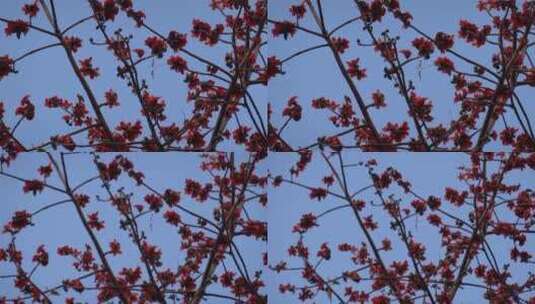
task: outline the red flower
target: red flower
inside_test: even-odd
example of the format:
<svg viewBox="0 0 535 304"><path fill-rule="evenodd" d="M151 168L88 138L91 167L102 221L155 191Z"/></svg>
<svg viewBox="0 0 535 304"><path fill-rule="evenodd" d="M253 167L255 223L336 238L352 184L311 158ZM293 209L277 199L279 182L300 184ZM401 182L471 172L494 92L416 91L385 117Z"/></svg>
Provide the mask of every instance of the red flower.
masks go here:
<svg viewBox="0 0 535 304"><path fill-rule="evenodd" d="M419 37L421 38L417 38L412 41L412 45L419 51L419 55L427 59L432 54L434 50L434 46L432 42L425 38Z"/></svg>
<svg viewBox="0 0 535 304"><path fill-rule="evenodd" d="M361 69L359 65L359 58L356 59L352 60L351 60L347 62L348 67L347 70L348 74L352 77L356 77L359 81L360 80L366 77L366 69Z"/></svg>
<svg viewBox="0 0 535 304"><path fill-rule="evenodd" d="M115 256L116 255L118 255L122 253L120 243L116 240L114 240L109 243L110 248L110 253Z"/></svg>
<svg viewBox="0 0 535 304"><path fill-rule="evenodd" d="M151 53L159 58L161 58L166 51L167 51L167 47L165 41L156 36L150 36L152 37L148 37L145 41L145 45L149 47L151 49Z"/></svg>
<svg viewBox="0 0 535 304"><path fill-rule="evenodd" d="M460 25L459 34L460 37L465 39L468 42L477 47L483 46L486 42L486 37L491 33L491 27L487 25L483 26L481 30L474 24L466 20L461 20L459 24Z"/></svg>
<svg viewBox="0 0 535 304"><path fill-rule="evenodd" d="M265 71L262 72L259 76L259 80L260 80L265 83L267 83L271 78L280 73L281 73L280 64L281 66L281 61L274 56L270 56L267 60L267 65Z"/></svg>
<svg viewBox="0 0 535 304"><path fill-rule="evenodd" d="M177 226L180 224L181 220L179 214L174 211L170 210L169 210L164 213L164 217L167 223L168 223L172 225Z"/></svg>
<svg viewBox="0 0 535 304"><path fill-rule="evenodd" d="M154 119L161 121L165 120L166 116L164 114L165 107L166 105L164 100L157 96L152 95L147 92L144 92L143 97L143 106L142 113Z"/></svg>
<svg viewBox="0 0 535 304"><path fill-rule="evenodd" d="M453 35L450 35L443 32L438 32L435 36L435 43L438 49L443 53L454 45L454 40Z"/></svg>
<svg viewBox="0 0 535 304"><path fill-rule="evenodd" d="M204 187L199 183L190 179L186 179L185 192L187 194L201 202L205 201L208 199L208 195L212 188L212 184L206 184Z"/></svg>
<svg viewBox="0 0 535 304"><path fill-rule="evenodd" d="M49 256L44 247L44 245L40 245L37 249L32 259L32 261L37 263L43 266L47 266L49 261Z"/></svg>
<svg viewBox="0 0 535 304"><path fill-rule="evenodd" d="M328 248L327 243L323 243L320 248L321 249L317 252L317 256L322 258L326 260L330 260L331 256L331 251L329 247Z"/></svg>
<svg viewBox="0 0 535 304"><path fill-rule="evenodd" d="M303 233L313 227L317 226L316 221L317 217L310 213L306 214L304 214L301 218L298 224L296 224L293 228L293 232L296 232Z"/></svg>
<svg viewBox="0 0 535 304"><path fill-rule="evenodd" d="M388 136L391 141L399 143L409 135L409 127L407 122L404 122L400 125L396 123L394 123L388 122L384 128L382 129L389 134L388 135Z"/></svg>
<svg viewBox="0 0 535 304"><path fill-rule="evenodd" d="M224 287L228 287L232 286L233 279L235 274L233 272L229 271L225 271L224 273L220 275L219 280L220 281L222 286Z"/></svg>
<svg viewBox="0 0 535 304"><path fill-rule="evenodd" d="M427 203L430 209L433 210L438 209L440 207L441 203L440 199L434 196L429 196L427 200Z"/></svg>
<svg viewBox="0 0 535 304"><path fill-rule="evenodd" d="M372 94L372 98L374 107L378 109L384 107L386 107L385 98L384 94L378 90L373 93Z"/></svg>
<svg viewBox="0 0 535 304"><path fill-rule="evenodd" d="M389 298L388 297L383 295L378 295L380 296L376 296L371 299L371 303L374 304L390 304L391 302Z"/></svg>
<svg viewBox="0 0 535 304"><path fill-rule="evenodd" d="M34 118L35 112L35 106L31 103L29 99L29 95L27 95L22 98L19 108L18 106L16 110L16 115L19 115L28 120L32 120Z"/></svg>
<svg viewBox="0 0 535 304"><path fill-rule="evenodd" d="M146 262L155 266L161 266L160 257L161 259L161 251L155 246L151 245L145 241L144 241L142 245L142 258L141 256L142 261Z"/></svg>
<svg viewBox="0 0 535 304"><path fill-rule="evenodd" d="M133 123L121 121L119 125L119 126L116 127L116 130L122 132L123 137L127 139L129 141L133 141L141 135L142 131L142 126L140 121L136 121L133 125Z"/></svg>
<svg viewBox="0 0 535 304"><path fill-rule="evenodd" d="M347 39L339 37L333 37L335 38L331 38L331 42L336 52L343 54L349 47L349 42Z"/></svg>
<svg viewBox="0 0 535 304"><path fill-rule="evenodd" d="M432 121L433 117L430 115L432 110L432 104L427 98L416 95L414 92L411 92L410 99L412 104L413 110L414 111L409 111L410 116L415 116L419 119L425 121Z"/></svg>
<svg viewBox="0 0 535 304"><path fill-rule="evenodd" d="M428 222L432 225L437 226L438 226L442 224L442 220L441 220L440 216L439 216L435 214L432 214L427 217Z"/></svg>
<svg viewBox="0 0 535 304"><path fill-rule="evenodd" d="M29 29L29 25L26 21L19 19L17 20L7 22L7 24L4 30L6 35L9 36L13 34L17 34L16 35L19 40L22 34L26 35Z"/></svg>
<svg viewBox="0 0 535 304"><path fill-rule="evenodd" d="M31 4L25 4L22 8L22 12L23 10L24 14L30 17L35 17L39 10L39 8L37 4L35 3Z"/></svg>
<svg viewBox="0 0 535 304"><path fill-rule="evenodd" d="M277 36L283 35L285 40L288 39L288 36L292 37L295 35L296 31L296 25L292 22L288 21L285 21L281 22L276 22L272 30L272 35L275 37L279 37Z"/></svg>
<svg viewBox="0 0 535 304"><path fill-rule="evenodd" d="M440 71L449 75L451 75L451 72L455 70L454 64L453 63L449 58L445 57L439 57L434 62L438 69Z"/></svg>
<svg viewBox="0 0 535 304"><path fill-rule="evenodd" d="M310 192L309 197L312 199L317 199L319 202L327 196L327 190L323 188L314 188L310 190Z"/></svg>
<svg viewBox="0 0 535 304"><path fill-rule="evenodd" d="M115 0L105 0L103 6L103 14L105 19L107 20L111 20L113 21L118 13L119 9L118 8L115 4Z"/></svg>
<svg viewBox="0 0 535 304"><path fill-rule="evenodd" d="M246 126L240 126L234 130L233 133L233 137L234 141L238 144L242 144L247 142L248 133L251 129L250 127Z"/></svg>
<svg viewBox="0 0 535 304"><path fill-rule="evenodd" d="M267 225L265 222L250 220L246 221L243 226L243 230L244 235L249 236L253 236L258 239L266 239L267 237Z"/></svg>
<svg viewBox="0 0 535 304"><path fill-rule="evenodd" d="M49 165L39 167L38 171L40 172L38 173L44 177L49 177L52 172L52 166L51 164L47 164Z"/></svg>
<svg viewBox="0 0 535 304"><path fill-rule="evenodd" d="M164 197L164 199L167 205L172 206L177 206L180 201L180 192L175 191L171 189L166 189L166 190L163 195Z"/></svg>
<svg viewBox="0 0 535 304"><path fill-rule="evenodd" d="M64 42L68 49L70 49L75 54L82 45L82 41L81 39L77 37L73 37L65 36L63 39Z"/></svg>
<svg viewBox="0 0 535 304"><path fill-rule="evenodd" d="M290 120L291 119L295 121L299 121L301 119L302 113L302 108L299 104L296 96L289 98L287 105L283 111L283 116L287 116Z"/></svg>
<svg viewBox="0 0 535 304"><path fill-rule="evenodd" d="M119 105L118 100L118 95L111 89L105 93L105 100L106 100L105 104L110 108L114 107Z"/></svg>
<svg viewBox="0 0 535 304"><path fill-rule="evenodd" d="M223 33L224 29L223 25L217 25L214 29L207 23L197 19L194 19L193 22L192 35L197 38L202 42L210 46L215 45L219 40L219 36Z"/></svg>
<svg viewBox="0 0 535 304"><path fill-rule="evenodd" d="M39 191L39 193L43 191L44 187L44 183L38 180L26 180L23 187L23 192L25 193L32 192L33 195L36 195Z"/></svg>
<svg viewBox="0 0 535 304"><path fill-rule="evenodd" d="M183 48L184 48L187 43L187 36L186 34L182 34L175 31L170 31L167 39L169 46L175 51L177 51Z"/></svg>
<svg viewBox="0 0 535 304"><path fill-rule="evenodd" d="M468 195L468 192L464 191L460 193L454 189L447 187L446 186L445 193L445 198L452 203L457 206L460 206L464 204L465 200Z"/></svg>
<svg viewBox="0 0 535 304"><path fill-rule="evenodd" d="M298 19L304 18L303 17L306 12L306 6L303 4L299 5L291 5L289 10L292 15Z"/></svg>
<svg viewBox="0 0 535 304"><path fill-rule="evenodd" d="M76 148L76 144L75 143L70 135L60 135L52 137L52 142L55 144L59 144L63 146L66 149L70 151L72 151Z"/></svg>
<svg viewBox="0 0 535 304"><path fill-rule="evenodd" d="M99 76L99 68L93 68L92 63L92 57L90 57L79 61L80 65L80 71L82 75L87 76L91 79L93 79Z"/></svg>
<svg viewBox="0 0 535 304"><path fill-rule="evenodd" d="M5 55L6 56L0 56L0 80L4 77L6 76L13 71L12 66L14 62L9 56Z"/></svg>
<svg viewBox="0 0 535 304"><path fill-rule="evenodd" d="M103 229L104 227L104 222L102 221L100 221L99 217L98 212L94 212L94 213L89 214L87 218L87 224L89 228L96 229L97 231Z"/></svg>
<svg viewBox="0 0 535 304"><path fill-rule="evenodd" d="M184 72L188 69L187 62L180 56L176 55L171 57L167 60L167 62L171 69L179 73L184 74Z"/></svg>
<svg viewBox="0 0 535 304"><path fill-rule="evenodd" d="M24 210L20 211L16 211L8 225L16 231L18 231L31 224L31 214Z"/></svg>
<svg viewBox="0 0 535 304"><path fill-rule="evenodd" d="M158 196L154 194L149 194L144 197L145 202L150 205L149 206L150 210L152 210L156 212L159 212L160 208L163 206L163 202L162 199Z"/></svg>

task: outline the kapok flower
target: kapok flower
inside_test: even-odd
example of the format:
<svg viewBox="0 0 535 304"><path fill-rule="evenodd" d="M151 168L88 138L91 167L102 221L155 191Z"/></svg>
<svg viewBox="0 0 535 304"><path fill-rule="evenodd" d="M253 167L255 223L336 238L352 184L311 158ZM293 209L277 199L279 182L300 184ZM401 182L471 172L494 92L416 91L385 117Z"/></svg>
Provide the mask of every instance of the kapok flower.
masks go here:
<svg viewBox="0 0 535 304"><path fill-rule="evenodd" d="M451 72L455 70L454 64L453 63L449 58L445 57L439 57L434 62L438 69L440 71L449 75L451 75Z"/></svg>
<svg viewBox="0 0 535 304"><path fill-rule="evenodd" d="M418 50L420 56L421 56L427 59L432 54L434 50L434 46L432 42L425 38L421 37L417 38L412 41L412 45Z"/></svg>
<svg viewBox="0 0 535 304"><path fill-rule="evenodd" d="M174 55L167 60L167 62L171 69L179 73L184 74L184 73L188 68L187 63L182 57L178 55Z"/></svg>
<svg viewBox="0 0 535 304"><path fill-rule="evenodd" d="M334 48L338 53L343 54L349 47L349 42L347 39L339 37L335 37L331 39L331 42Z"/></svg>
<svg viewBox="0 0 535 304"><path fill-rule="evenodd" d="M29 99L29 95L25 95L22 99L19 106L16 110L16 115L22 116L24 119L31 120L34 118L35 114L35 107L31 102Z"/></svg>
<svg viewBox="0 0 535 304"><path fill-rule="evenodd" d="M6 35L9 36L13 34L15 34L19 40L22 34L26 35L29 30L29 25L26 21L19 19L17 20L7 22L7 24L4 30Z"/></svg>
<svg viewBox="0 0 535 304"><path fill-rule="evenodd" d="M359 81L367 76L366 71L366 69L361 69L359 63L360 58L356 58L358 59L351 60L347 62L347 66L348 66L347 70L348 74L352 77L356 77Z"/></svg>
<svg viewBox="0 0 535 304"><path fill-rule="evenodd" d="M14 62L9 56L5 55L6 56L0 56L0 80L4 77L6 76L13 71L12 66Z"/></svg>
<svg viewBox="0 0 535 304"><path fill-rule="evenodd" d="M279 37L277 36L283 35L284 39L288 39L288 36L292 37L295 35L296 31L296 25L292 22L288 21L285 21L281 22L276 22L272 30L272 35L275 37Z"/></svg>
<svg viewBox="0 0 535 304"><path fill-rule="evenodd" d="M443 32L438 32L435 36L435 44L439 50L443 53L454 45L454 40L453 35L450 35Z"/></svg>
<svg viewBox="0 0 535 304"><path fill-rule="evenodd" d="M91 79L93 79L99 76L99 68L94 68L92 65L92 57L90 57L79 61L80 65L80 71L82 75L87 76Z"/></svg>
<svg viewBox="0 0 535 304"><path fill-rule="evenodd" d="M152 37L148 37L145 41L145 45L149 47L151 49L151 53L159 58L161 58L166 51L167 51L167 47L165 41L155 36L150 36Z"/></svg>

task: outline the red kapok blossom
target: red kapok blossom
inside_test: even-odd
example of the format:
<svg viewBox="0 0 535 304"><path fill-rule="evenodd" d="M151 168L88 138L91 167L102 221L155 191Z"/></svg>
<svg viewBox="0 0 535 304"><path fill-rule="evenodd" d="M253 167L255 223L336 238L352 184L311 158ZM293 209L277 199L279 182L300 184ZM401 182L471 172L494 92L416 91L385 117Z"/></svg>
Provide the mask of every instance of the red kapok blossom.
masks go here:
<svg viewBox="0 0 535 304"><path fill-rule="evenodd" d="M36 195L38 193L42 192L44 188L44 183L38 180L28 180L24 182L23 191L25 193L32 192L33 195Z"/></svg>
<svg viewBox="0 0 535 304"><path fill-rule="evenodd" d="M459 23L460 28L459 31L459 36L464 39L468 42L477 47L480 47L486 43L486 39L488 35L489 35L491 31L491 27L487 25L483 26L481 30L476 25L466 20L461 20Z"/></svg>
<svg viewBox="0 0 535 304"><path fill-rule="evenodd" d="M6 35L9 36L13 34L17 34L16 35L19 40L21 35L26 35L29 30L29 24L25 21L20 19L12 21L8 21L6 26L4 30Z"/></svg>
<svg viewBox="0 0 535 304"><path fill-rule="evenodd" d="M14 62L9 56L5 55L6 56L0 56L0 80L4 77L6 76L13 71L12 66Z"/></svg>
<svg viewBox="0 0 535 304"><path fill-rule="evenodd" d="M454 43L454 39L453 35L450 35L443 32L438 32L435 36L435 44L439 50L443 53L447 50L453 47Z"/></svg>
<svg viewBox="0 0 535 304"><path fill-rule="evenodd" d="M331 42L335 51L341 54L343 54L349 47L349 40L339 37L333 37L332 39L331 37Z"/></svg>
<svg viewBox="0 0 535 304"><path fill-rule="evenodd" d="M299 104L296 96L289 98L287 105L283 111L283 116L287 116L290 120L291 119L295 121L299 121L301 119L302 113L302 108Z"/></svg>
<svg viewBox="0 0 535 304"><path fill-rule="evenodd" d="M39 8L37 4L35 3L31 3L33 4L25 4L22 8L22 12L23 10L24 14L30 17L35 17L37 14L39 10Z"/></svg>
<svg viewBox="0 0 535 304"><path fill-rule="evenodd" d="M40 245L37 249L32 259L32 261L37 263L43 266L47 266L49 261L49 256L45 249L44 245Z"/></svg>
<svg viewBox="0 0 535 304"><path fill-rule="evenodd" d="M291 14L298 19L299 19L303 18L305 13L306 13L306 8L305 4L300 4L302 5L294 5L290 6L290 10L289 8Z"/></svg>
<svg viewBox="0 0 535 304"><path fill-rule="evenodd" d="M288 36L292 37L295 35L296 31L296 25L292 22L288 21L284 21L282 22L278 22L273 26L272 33L273 36L276 37L283 35L284 39L288 39Z"/></svg>
<svg viewBox="0 0 535 304"><path fill-rule="evenodd" d="M148 37L145 41L145 45L149 47L151 49L151 53L159 58L161 58L163 55L167 50L166 42L162 39L156 36L150 36L152 37Z"/></svg>
<svg viewBox="0 0 535 304"><path fill-rule="evenodd" d="M70 49L75 54L82 45L82 41L81 39L77 37L72 37L66 36L62 38L64 39L63 40L68 49Z"/></svg>
<svg viewBox="0 0 535 304"><path fill-rule="evenodd" d="M80 71L83 75L88 77L91 79L93 79L99 76L99 68L94 68L92 65L92 57L90 57L79 61L80 65Z"/></svg>
<svg viewBox="0 0 535 304"><path fill-rule="evenodd" d="M420 56L427 58L432 54L434 50L434 46L432 42L425 38L421 37L420 37L418 38L417 38L412 41L412 45L418 50Z"/></svg>
<svg viewBox="0 0 535 304"><path fill-rule="evenodd" d="M179 33L175 31L170 31L167 39L169 46L175 51L177 51L183 48L184 48L187 43L187 35L185 34Z"/></svg>
<svg viewBox="0 0 535 304"><path fill-rule="evenodd" d="M223 25L219 24L213 29L212 29L211 25L203 21L194 18L193 22L193 27L191 32L193 36L203 42L207 45L211 46L216 44L219 40L219 36L223 33L224 29Z"/></svg>
<svg viewBox="0 0 535 304"><path fill-rule="evenodd" d="M164 217L167 223L168 223L172 225L177 226L180 224L181 220L179 214L172 210L169 210L164 213Z"/></svg>
<svg viewBox="0 0 535 304"><path fill-rule="evenodd" d="M366 69L361 69L359 63L360 59L358 57L357 59L351 60L347 62L347 70L348 74L352 77L356 77L359 81L367 76L366 71Z"/></svg>
<svg viewBox="0 0 535 304"><path fill-rule="evenodd" d="M449 75L451 75L452 71L456 70L455 69L453 62L448 58L446 57L439 57L434 62L438 69L440 71Z"/></svg>
<svg viewBox="0 0 535 304"><path fill-rule="evenodd" d="M16 110L16 115L22 116L24 118L28 120L33 120L33 119L35 115L35 107L31 102L29 99L29 95L25 95L22 99L19 106Z"/></svg>
<svg viewBox="0 0 535 304"><path fill-rule="evenodd" d="M378 90L373 93L372 94L373 106L378 109L384 107L386 107L385 98L384 94Z"/></svg>
<svg viewBox="0 0 535 304"><path fill-rule="evenodd" d="M327 190L322 188L312 188L309 195L311 199L317 199L319 202L327 196Z"/></svg>
<svg viewBox="0 0 535 304"><path fill-rule="evenodd" d="M317 226L316 221L317 217L310 213L306 214L304 214L301 218L298 224L296 224L293 228L293 232L297 232L301 233L305 232L311 228Z"/></svg>
<svg viewBox="0 0 535 304"><path fill-rule="evenodd" d="M171 69L179 73L184 74L184 73L188 68L187 63L182 57L178 55L174 55L167 60L167 62Z"/></svg>

